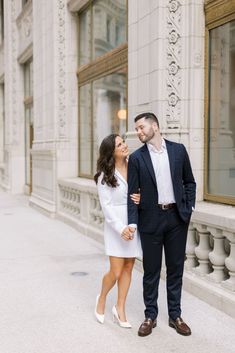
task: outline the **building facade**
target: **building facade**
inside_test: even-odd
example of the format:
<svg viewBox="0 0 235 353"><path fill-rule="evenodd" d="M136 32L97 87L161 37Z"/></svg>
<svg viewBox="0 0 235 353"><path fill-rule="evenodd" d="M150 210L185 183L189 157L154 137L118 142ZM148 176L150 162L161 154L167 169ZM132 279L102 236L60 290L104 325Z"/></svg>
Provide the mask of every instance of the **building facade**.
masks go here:
<svg viewBox="0 0 235 353"><path fill-rule="evenodd" d="M235 317L235 91L235 0L225 0L65 0L41 1L27 0L0 0L0 187L9 192L27 194L31 205L50 216L59 218L72 225L85 234L102 242L102 216L95 185L92 179L95 170L98 147L103 137L112 132L117 132L125 135L131 151L140 146L134 131L134 116L144 111L153 111L158 116L163 136L175 141L184 143L189 153L197 185L197 205L190 224L186 254L185 288L220 309Z"/></svg>

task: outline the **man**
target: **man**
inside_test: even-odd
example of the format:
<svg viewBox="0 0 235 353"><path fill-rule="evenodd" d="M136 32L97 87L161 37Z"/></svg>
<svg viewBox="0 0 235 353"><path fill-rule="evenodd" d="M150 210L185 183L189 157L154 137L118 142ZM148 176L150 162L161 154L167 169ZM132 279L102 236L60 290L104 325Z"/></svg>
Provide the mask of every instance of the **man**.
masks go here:
<svg viewBox="0 0 235 353"><path fill-rule="evenodd" d="M143 283L143 291L145 307L145 319L138 331L138 336L146 336L150 334L155 326L158 313L157 299L162 259L162 251L164 247L167 277L167 296L169 320L169 326L174 328L178 333L186 336L191 334L191 330L181 317L181 294L187 232L192 210L195 204L195 196L196 186L187 152L184 145L166 140L161 137L158 119L153 113L142 113L135 118L135 127L140 141L145 144L130 156L128 164L128 222L130 226L138 225L143 252L143 266L144 270ZM137 193L140 188L141 197L140 204L136 204L130 199L130 194Z"/></svg>

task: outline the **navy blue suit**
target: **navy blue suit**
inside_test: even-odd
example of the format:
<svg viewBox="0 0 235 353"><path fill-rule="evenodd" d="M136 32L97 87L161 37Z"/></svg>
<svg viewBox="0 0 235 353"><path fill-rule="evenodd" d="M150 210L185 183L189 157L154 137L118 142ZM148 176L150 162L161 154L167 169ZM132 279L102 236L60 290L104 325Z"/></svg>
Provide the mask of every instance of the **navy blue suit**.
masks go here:
<svg viewBox="0 0 235 353"><path fill-rule="evenodd" d="M166 140L165 139L169 161L174 193L176 204L174 208L166 210L160 209L158 205L158 189L154 171L150 155L146 144L130 155L128 166L128 224L137 224L140 235L143 252L143 259L144 275L143 280L144 300L146 308L145 313L145 317L149 317L154 320L158 314L157 300L162 258L162 251L164 247L167 275L167 290L168 308L169 316L174 320L181 315L181 308L180 304L181 300L182 280L184 263L187 232L192 210L195 204L195 200L196 184L193 175L188 155L184 145ZM141 197L139 206L130 199L130 194L138 192L140 188Z"/></svg>

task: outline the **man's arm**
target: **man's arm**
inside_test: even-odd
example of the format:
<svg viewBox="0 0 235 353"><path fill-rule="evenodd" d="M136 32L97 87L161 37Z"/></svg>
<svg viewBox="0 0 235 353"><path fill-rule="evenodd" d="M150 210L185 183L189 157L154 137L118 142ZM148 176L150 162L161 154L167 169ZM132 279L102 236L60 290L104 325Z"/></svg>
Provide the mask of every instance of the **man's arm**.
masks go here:
<svg viewBox="0 0 235 353"><path fill-rule="evenodd" d="M185 155L183 167L183 183L186 197L186 201L189 205L189 206L194 208L195 207L196 193L196 184L192 171L191 165L188 154L186 150L185 146L182 147L184 147Z"/></svg>
<svg viewBox="0 0 235 353"><path fill-rule="evenodd" d="M134 193L138 193L140 188L139 183L139 178L138 165L137 160L132 156L134 155L130 155L128 163L128 224L131 225L137 225L138 223L138 205L134 203L135 202L131 200L130 195Z"/></svg>

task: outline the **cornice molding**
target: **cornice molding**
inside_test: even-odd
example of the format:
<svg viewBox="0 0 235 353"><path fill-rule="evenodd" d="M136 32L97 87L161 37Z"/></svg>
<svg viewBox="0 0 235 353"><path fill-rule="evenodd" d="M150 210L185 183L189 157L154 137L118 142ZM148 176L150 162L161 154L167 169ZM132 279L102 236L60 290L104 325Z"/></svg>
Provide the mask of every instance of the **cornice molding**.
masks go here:
<svg viewBox="0 0 235 353"><path fill-rule="evenodd" d="M77 70L78 80L79 85L81 85L89 82L100 77L104 74L108 74L117 70L127 64L128 60L128 49L126 43L119 47L118 47L98 58L91 63L84 65Z"/></svg>
<svg viewBox="0 0 235 353"><path fill-rule="evenodd" d="M77 12L83 8L84 6L90 2L90 0L68 0L67 3L67 4L69 11L73 12Z"/></svg>
<svg viewBox="0 0 235 353"><path fill-rule="evenodd" d="M205 3L205 5L206 25L209 26L213 27L229 21L235 18L235 2L230 0L210 0Z"/></svg>

